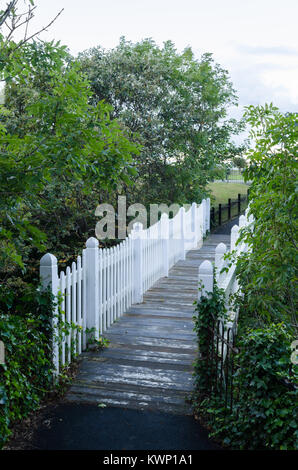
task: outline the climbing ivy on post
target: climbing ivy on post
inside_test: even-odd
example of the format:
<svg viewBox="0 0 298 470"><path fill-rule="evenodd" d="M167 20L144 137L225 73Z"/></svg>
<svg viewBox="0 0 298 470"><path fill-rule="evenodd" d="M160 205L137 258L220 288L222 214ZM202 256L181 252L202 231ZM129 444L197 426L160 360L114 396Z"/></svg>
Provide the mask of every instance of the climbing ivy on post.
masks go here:
<svg viewBox="0 0 298 470"><path fill-rule="evenodd" d="M224 291L217 286L215 279L214 278L213 291L201 296L199 300L194 302L195 308L195 315L193 316L194 326L194 330L197 335L197 341L199 353L194 365L195 390L193 398L200 401L205 396L209 394L210 389L211 377L212 371L209 366L209 359L214 352L215 346L213 335L216 323L219 318L224 319L226 315L225 300L225 296ZM198 289L202 292L203 288L201 285Z"/></svg>

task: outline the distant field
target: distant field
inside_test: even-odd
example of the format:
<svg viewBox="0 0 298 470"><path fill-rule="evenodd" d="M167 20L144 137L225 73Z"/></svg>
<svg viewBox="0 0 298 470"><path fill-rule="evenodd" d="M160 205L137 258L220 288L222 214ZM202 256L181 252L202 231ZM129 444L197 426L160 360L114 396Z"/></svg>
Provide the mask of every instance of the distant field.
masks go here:
<svg viewBox="0 0 298 470"><path fill-rule="evenodd" d="M247 194L248 185L239 183L233 183L215 182L209 184L207 188L211 190L213 198L211 198L211 203L218 205L219 203L223 204L227 204L229 198L233 199L237 199L239 192L242 196Z"/></svg>
<svg viewBox="0 0 298 470"><path fill-rule="evenodd" d="M228 175L228 180L239 180L243 181L243 175L241 174L232 174L234 173Z"/></svg>

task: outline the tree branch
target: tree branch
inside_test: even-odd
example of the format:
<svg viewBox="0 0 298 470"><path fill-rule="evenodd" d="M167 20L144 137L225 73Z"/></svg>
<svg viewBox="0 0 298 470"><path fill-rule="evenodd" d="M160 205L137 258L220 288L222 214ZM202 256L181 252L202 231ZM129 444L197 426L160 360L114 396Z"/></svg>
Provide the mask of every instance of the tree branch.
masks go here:
<svg viewBox="0 0 298 470"><path fill-rule="evenodd" d="M0 18L0 27L4 24L7 19L8 18L15 7L18 1L19 0L12 0L7 6L7 8L3 13Z"/></svg>
<svg viewBox="0 0 298 470"><path fill-rule="evenodd" d="M49 24L27 38L25 38L21 41L11 50L9 55L14 52L24 44L40 34L45 31L52 25L61 14L64 10L64 8L62 8L58 14L55 17Z"/></svg>

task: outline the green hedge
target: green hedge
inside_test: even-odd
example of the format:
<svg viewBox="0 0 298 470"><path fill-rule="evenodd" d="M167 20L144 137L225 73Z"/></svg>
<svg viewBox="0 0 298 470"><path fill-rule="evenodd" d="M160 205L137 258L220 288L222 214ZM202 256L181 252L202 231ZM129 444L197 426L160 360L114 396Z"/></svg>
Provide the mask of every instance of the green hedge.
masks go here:
<svg viewBox="0 0 298 470"><path fill-rule="evenodd" d="M298 391L285 385L284 380L297 381L297 371L289 378L290 357L291 353L290 344L293 339L284 324L273 324L263 329L246 329L237 340L240 351L236 357L237 367L234 377L234 390L238 397L234 404L232 412L225 412L223 405L223 398L219 395L207 398L194 405L198 413L204 417L211 429L210 436L218 439L225 445L233 449L269 449L273 450L298 448L298 422L297 399Z"/></svg>
<svg viewBox="0 0 298 470"><path fill-rule="evenodd" d="M48 292L42 292L32 285L18 283L18 285L2 287L0 301L1 310L0 317L0 339L5 343L5 365L0 365L0 449L11 433L11 427L13 423L22 419L38 407L40 401L52 387L51 335L52 331L50 322L52 307L52 300Z"/></svg>

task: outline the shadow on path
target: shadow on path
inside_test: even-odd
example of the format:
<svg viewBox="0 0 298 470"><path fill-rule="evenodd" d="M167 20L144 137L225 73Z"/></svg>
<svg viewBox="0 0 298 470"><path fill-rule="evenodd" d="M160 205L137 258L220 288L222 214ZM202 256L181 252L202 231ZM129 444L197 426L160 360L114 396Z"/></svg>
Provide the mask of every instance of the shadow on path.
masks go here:
<svg viewBox="0 0 298 470"><path fill-rule="evenodd" d="M61 403L55 406L47 407L39 424L33 435L29 448L39 450L166 450L215 450L220 448L208 439L207 431L203 428L190 416L172 415L155 412L116 408L100 408L95 405L85 405L73 403Z"/></svg>
<svg viewBox="0 0 298 470"><path fill-rule="evenodd" d="M239 217L237 217L233 219L226 223L225 223L213 230L212 229L212 234L217 234L230 235L232 227L237 224L238 226L239 224Z"/></svg>

